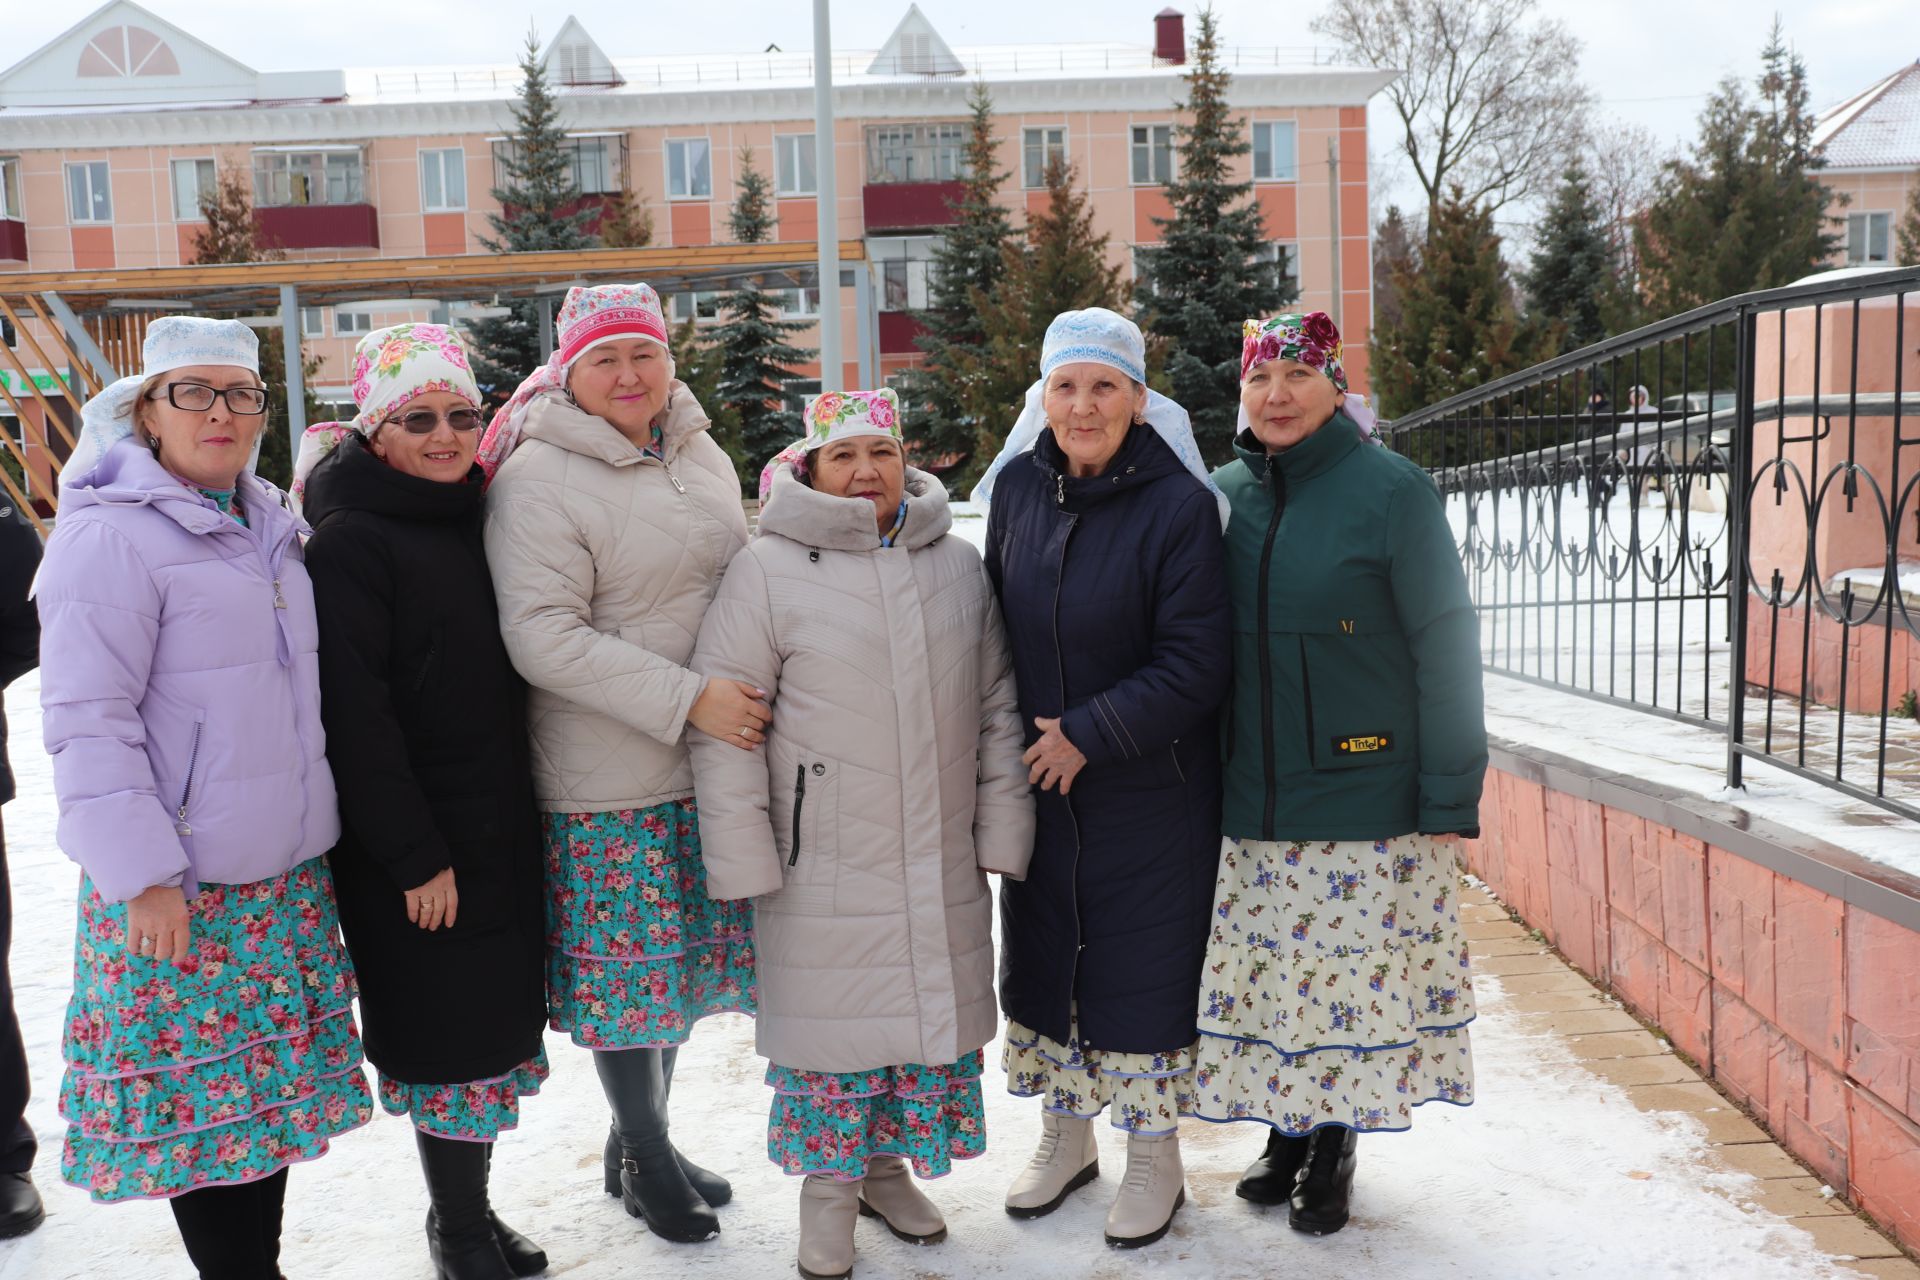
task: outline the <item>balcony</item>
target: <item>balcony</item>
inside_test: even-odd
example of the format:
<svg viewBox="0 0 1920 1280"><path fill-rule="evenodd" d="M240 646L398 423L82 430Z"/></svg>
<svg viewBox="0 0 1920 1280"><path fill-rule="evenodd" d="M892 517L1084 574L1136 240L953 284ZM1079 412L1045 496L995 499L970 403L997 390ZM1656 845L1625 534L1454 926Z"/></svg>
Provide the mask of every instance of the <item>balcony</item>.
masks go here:
<svg viewBox="0 0 1920 1280"><path fill-rule="evenodd" d="M24 222L16 219L0 218L0 260L25 262L27 258L27 240Z"/></svg>
<svg viewBox="0 0 1920 1280"><path fill-rule="evenodd" d="M317 203L303 205L257 206L255 210L265 241L288 250L324 248L379 248L377 210L368 203L342 204Z"/></svg>
<svg viewBox="0 0 1920 1280"><path fill-rule="evenodd" d="M882 355L918 355L922 352L915 339L926 330L911 311L881 311L878 317L879 348Z"/></svg>
<svg viewBox="0 0 1920 1280"><path fill-rule="evenodd" d="M965 182L941 181L868 183L863 189L863 214L867 232L921 230L945 227L957 220L952 205L964 198Z"/></svg>

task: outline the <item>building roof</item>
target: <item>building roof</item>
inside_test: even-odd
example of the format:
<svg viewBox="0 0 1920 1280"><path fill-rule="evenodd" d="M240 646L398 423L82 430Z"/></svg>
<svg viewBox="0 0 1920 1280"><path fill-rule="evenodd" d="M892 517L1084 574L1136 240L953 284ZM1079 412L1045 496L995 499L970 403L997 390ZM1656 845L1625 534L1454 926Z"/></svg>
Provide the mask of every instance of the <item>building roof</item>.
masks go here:
<svg viewBox="0 0 1920 1280"><path fill-rule="evenodd" d="M1819 117L1812 142L1831 169L1920 168L1920 60L1914 61Z"/></svg>

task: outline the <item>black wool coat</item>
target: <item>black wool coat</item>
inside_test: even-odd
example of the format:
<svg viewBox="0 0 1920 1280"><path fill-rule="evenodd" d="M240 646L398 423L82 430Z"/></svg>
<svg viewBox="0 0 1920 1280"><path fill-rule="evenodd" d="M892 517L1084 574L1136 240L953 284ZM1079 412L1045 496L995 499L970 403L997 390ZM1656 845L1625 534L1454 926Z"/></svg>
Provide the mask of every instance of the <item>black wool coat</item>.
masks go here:
<svg viewBox="0 0 1920 1280"><path fill-rule="evenodd" d="M1220 842L1221 788L1217 718L1231 675L1231 622L1217 501L1149 427L1135 427L1101 476L1074 479L1049 433L995 481L984 558L1004 611L1028 744L1038 739L1035 717L1062 717L1062 731L1089 760L1067 794L1039 790L1036 844L1027 878L1001 887L1002 1003L1008 1017L1064 1044L1075 1004L1084 1043L1109 1052L1157 1053L1186 1047L1196 1039L1196 1006Z"/></svg>
<svg viewBox="0 0 1920 1280"><path fill-rule="evenodd" d="M0 494L0 690L38 665L39 625L37 610L28 593L43 555L39 534L6 496ZM7 754L7 726L4 707L0 705L0 805L14 799L15 785Z"/></svg>
<svg viewBox="0 0 1920 1280"><path fill-rule="evenodd" d="M359 978L365 1054L383 1073L409 1084L457 1083L498 1077L536 1054L545 1020L543 952L543 857L530 773L524 686L507 659L481 540L481 474L477 466L461 484L442 484L394 471L353 435L314 470L306 489L305 514L316 530L305 550L319 614L322 717L341 808L343 837L331 854L344 936ZM452 867L458 899L456 925L429 932L408 921L404 894Z"/></svg>

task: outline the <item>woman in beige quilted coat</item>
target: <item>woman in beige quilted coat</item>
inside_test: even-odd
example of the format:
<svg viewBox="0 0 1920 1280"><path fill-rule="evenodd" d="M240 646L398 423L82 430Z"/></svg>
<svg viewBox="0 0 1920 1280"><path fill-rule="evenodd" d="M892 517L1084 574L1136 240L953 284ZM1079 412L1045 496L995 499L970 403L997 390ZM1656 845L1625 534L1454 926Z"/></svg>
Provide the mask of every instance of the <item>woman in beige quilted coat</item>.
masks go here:
<svg viewBox="0 0 1920 1280"><path fill-rule="evenodd" d="M989 871L1020 877L1031 851L1034 819L1010 660L990 584L975 548L949 533L952 518L940 482L905 465L893 391L824 394L808 404L806 440L776 458L756 540L731 565L702 627L693 669L765 689L778 708L764 751L748 754L698 732L691 735L708 883L716 894L753 898L761 1005L756 1038L773 1090L768 1156L790 1174L803 1175L799 1267L806 1277L843 1277L852 1268L855 1215L876 1216L900 1238L927 1244L946 1236L942 1215L907 1176L935 1177L984 1150L981 1047L995 1034Z"/></svg>
<svg viewBox="0 0 1920 1280"><path fill-rule="evenodd" d="M738 481L699 404L674 374L658 297L645 284L571 290L559 314L557 351L497 415L478 456L491 475L484 536L508 655L528 686L535 796L543 814L547 875L547 995L551 1025L591 1051L614 1118L604 1154L606 1189L662 1238L693 1243L718 1234L716 1207L732 1195L728 1181L681 1158L669 1140L666 1107L675 1053L702 1016L755 1007L749 904L710 897L700 857L685 726L705 728L743 758L759 744L770 712L756 689L696 674L685 665L721 574L747 536Z"/></svg>

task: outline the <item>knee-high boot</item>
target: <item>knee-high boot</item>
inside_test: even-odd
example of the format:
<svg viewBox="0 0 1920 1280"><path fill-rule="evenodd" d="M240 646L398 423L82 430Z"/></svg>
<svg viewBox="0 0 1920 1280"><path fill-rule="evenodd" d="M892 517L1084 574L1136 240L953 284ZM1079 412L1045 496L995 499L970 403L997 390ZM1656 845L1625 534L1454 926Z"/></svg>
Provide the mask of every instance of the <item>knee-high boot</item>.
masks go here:
<svg viewBox="0 0 1920 1280"><path fill-rule="evenodd" d="M431 1202L426 1224L428 1246L438 1280L514 1280L514 1274L493 1231L487 1193L490 1144L440 1138L416 1129L416 1143Z"/></svg>
<svg viewBox="0 0 1920 1280"><path fill-rule="evenodd" d="M594 1052L595 1066L612 1113L620 1149L622 1203L631 1215L642 1218L655 1235L684 1244L716 1238L721 1228L717 1217L684 1175L670 1142L667 1109L667 1082L661 1051L654 1048Z"/></svg>
<svg viewBox="0 0 1920 1280"><path fill-rule="evenodd" d="M695 1163L674 1147L675 1159L689 1182L709 1206L717 1208L730 1202L734 1193L730 1182L723 1176ZM617 1134L611 1123L603 1151L604 1186L607 1194L615 1198L621 1197L621 1152ZM670 1098L672 1082L678 1048L661 1049L663 1068Z"/></svg>

